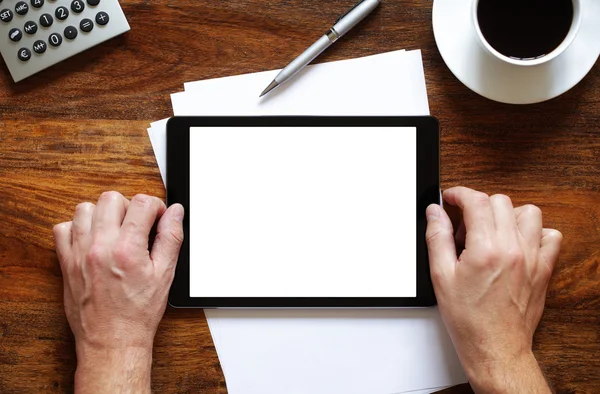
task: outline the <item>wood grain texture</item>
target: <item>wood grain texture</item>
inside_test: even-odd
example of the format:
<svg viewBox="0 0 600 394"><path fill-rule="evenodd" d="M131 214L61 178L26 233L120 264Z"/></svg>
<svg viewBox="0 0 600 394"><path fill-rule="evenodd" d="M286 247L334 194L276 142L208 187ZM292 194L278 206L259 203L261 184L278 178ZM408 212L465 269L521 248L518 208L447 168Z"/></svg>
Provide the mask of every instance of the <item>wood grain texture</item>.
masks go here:
<svg viewBox="0 0 600 394"><path fill-rule="evenodd" d="M0 393L72 392L75 357L72 337L62 310L62 278L53 247L51 225L69 219L77 202L96 199L103 190L116 189L128 197L141 192L164 197L164 190L145 129L149 122L171 115L169 93L181 91L183 82L282 67L310 44L355 0L293 0L167 1L125 0L121 1L133 31L74 57L19 84L13 84L4 65L0 67L0 354ZM448 71L435 46L431 25L431 2L419 0L386 0L374 14L320 57L318 63L400 49L422 49L431 113L439 118L442 128L442 180L444 188L460 184L491 193L509 193L516 204L535 203L543 209L545 226L559 228L565 236L563 251L548 293L547 308L535 338L535 351L546 374L558 393L594 393L600 391L600 143L600 68L597 64L578 86L555 100L530 106L512 106L489 101L468 90ZM202 311L168 310L157 335L153 371L153 389L157 392L225 393L227 389ZM444 391L450 393L471 392L467 385Z"/></svg>

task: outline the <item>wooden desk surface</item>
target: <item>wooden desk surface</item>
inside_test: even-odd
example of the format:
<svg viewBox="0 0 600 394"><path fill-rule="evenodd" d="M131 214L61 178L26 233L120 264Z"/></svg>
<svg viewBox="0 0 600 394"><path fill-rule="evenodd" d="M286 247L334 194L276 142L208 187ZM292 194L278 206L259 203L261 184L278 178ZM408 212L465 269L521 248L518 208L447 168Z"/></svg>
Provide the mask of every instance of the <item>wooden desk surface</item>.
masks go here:
<svg viewBox="0 0 600 394"><path fill-rule="evenodd" d="M322 33L355 0L286 0L170 1L121 0L132 31L17 84L13 84L5 67L0 67L0 323L0 393L72 391L75 363L74 342L63 313L61 273L53 247L51 228L56 223L69 219L77 202L96 199L103 190L116 189L128 197L141 192L164 197L164 191L146 131L149 122L171 116L169 93L180 91L184 82L283 67ZM563 251L548 293L547 308L535 338L535 350L545 373L558 392L600 392L600 68L598 64L578 86L555 100L536 105L514 106L490 102L467 89L449 72L436 48L431 27L431 0L387 0L370 18L320 57L319 62L362 56L397 49L422 49L431 110L442 125L442 186L466 185L489 193L508 193L517 204L534 203L543 209L545 226L559 228L565 236ZM226 393L224 378L202 311L168 310L155 341L153 388L156 392ZM448 392L469 392L464 386Z"/></svg>

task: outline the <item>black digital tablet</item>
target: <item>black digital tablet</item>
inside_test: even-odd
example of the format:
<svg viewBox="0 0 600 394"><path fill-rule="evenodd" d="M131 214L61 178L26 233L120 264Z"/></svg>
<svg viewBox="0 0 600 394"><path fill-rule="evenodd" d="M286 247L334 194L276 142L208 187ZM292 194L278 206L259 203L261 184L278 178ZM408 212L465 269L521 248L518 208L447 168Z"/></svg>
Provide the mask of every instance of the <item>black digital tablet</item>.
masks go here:
<svg viewBox="0 0 600 394"><path fill-rule="evenodd" d="M431 117L173 117L167 124L167 204L181 203L185 209L184 230L185 236L169 298L170 305L177 307L225 308L376 308L433 306L436 302L430 278L425 235L427 205L440 202L439 165L439 129L437 120Z"/></svg>

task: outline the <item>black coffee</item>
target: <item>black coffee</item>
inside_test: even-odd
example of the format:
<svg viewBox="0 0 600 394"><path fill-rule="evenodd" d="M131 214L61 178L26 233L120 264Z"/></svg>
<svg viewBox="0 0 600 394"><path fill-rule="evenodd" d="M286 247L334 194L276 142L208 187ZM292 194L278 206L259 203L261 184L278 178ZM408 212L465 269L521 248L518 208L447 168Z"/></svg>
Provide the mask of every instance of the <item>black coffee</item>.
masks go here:
<svg viewBox="0 0 600 394"><path fill-rule="evenodd" d="M500 53L508 57L519 59L525 59L538 58L548 54L558 47L565 39L571 27L574 12L572 0L480 0L477 11L479 26L487 42Z"/></svg>

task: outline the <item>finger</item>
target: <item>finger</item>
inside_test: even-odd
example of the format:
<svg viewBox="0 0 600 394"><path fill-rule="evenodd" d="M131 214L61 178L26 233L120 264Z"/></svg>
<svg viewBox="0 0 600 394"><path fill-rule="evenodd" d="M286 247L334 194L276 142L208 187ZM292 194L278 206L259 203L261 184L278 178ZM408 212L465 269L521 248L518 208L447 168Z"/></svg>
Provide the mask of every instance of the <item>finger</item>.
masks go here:
<svg viewBox="0 0 600 394"><path fill-rule="evenodd" d="M551 229L542 229L542 236L540 246L540 253L543 260L546 264L551 274L557 262L562 242L563 237L562 233L557 230Z"/></svg>
<svg viewBox="0 0 600 394"><path fill-rule="evenodd" d="M527 319L532 335L535 330L541 318L546 297L547 289L555 266L558 259L562 239L562 235L559 231L551 229L543 229L541 238L537 270L534 280L532 290L532 296L530 303L533 307L527 309Z"/></svg>
<svg viewBox="0 0 600 394"><path fill-rule="evenodd" d="M507 196L502 194L496 194L490 197L490 203L494 217L494 222L496 233L502 240L511 242L512 241L517 242L517 230L518 232L516 217L511 199Z"/></svg>
<svg viewBox="0 0 600 394"><path fill-rule="evenodd" d="M72 226L72 240L74 248L83 247L89 243L92 223L93 213L95 209L95 205L89 202L85 202L78 205L76 208Z"/></svg>
<svg viewBox="0 0 600 394"><path fill-rule="evenodd" d="M179 204L173 204L162 216L157 227L157 233L151 251L151 258L155 266L165 270L173 267L176 265L184 236L183 228L184 208Z"/></svg>
<svg viewBox="0 0 600 394"><path fill-rule="evenodd" d="M515 212L517 224L520 233L527 243L532 247L537 248L541 246L542 230L542 213L540 209L534 205L529 204L514 209Z"/></svg>
<svg viewBox="0 0 600 394"><path fill-rule="evenodd" d="M70 253L72 242L72 222L66 222L55 225L53 228L53 233L55 242L55 246L56 250L61 266L63 265L64 261L66 261L65 257Z"/></svg>
<svg viewBox="0 0 600 394"><path fill-rule="evenodd" d="M159 199L155 197L140 194L133 197L130 203L121 227L121 235L125 242L130 242L134 245L139 246L148 247L149 234L157 219L161 217L166 210L165 204Z"/></svg>
<svg viewBox="0 0 600 394"><path fill-rule="evenodd" d="M119 193L114 191L102 193L95 208L92 221L92 233L97 234L101 233L118 235L118 231L122 223L126 213L129 202L124 196Z"/></svg>
<svg viewBox="0 0 600 394"><path fill-rule="evenodd" d="M71 291L70 280L69 274L70 270L67 266L71 260L68 256L71 254L72 242L72 222L65 222L55 225L53 228L53 233L55 242L55 246L63 279L63 292L65 299Z"/></svg>
<svg viewBox="0 0 600 394"><path fill-rule="evenodd" d="M453 272L457 259L452 223L446 212L437 205L432 203L427 209L426 213L427 221L426 238L429 255L430 270L434 284L438 284L438 280L448 277Z"/></svg>
<svg viewBox="0 0 600 394"><path fill-rule="evenodd" d="M469 248L468 244L472 241L474 245L491 238L495 231L494 218L488 195L465 187L455 187L445 191L443 194L444 199L448 204L457 206L463 210L463 218L466 229L466 238L467 248Z"/></svg>

